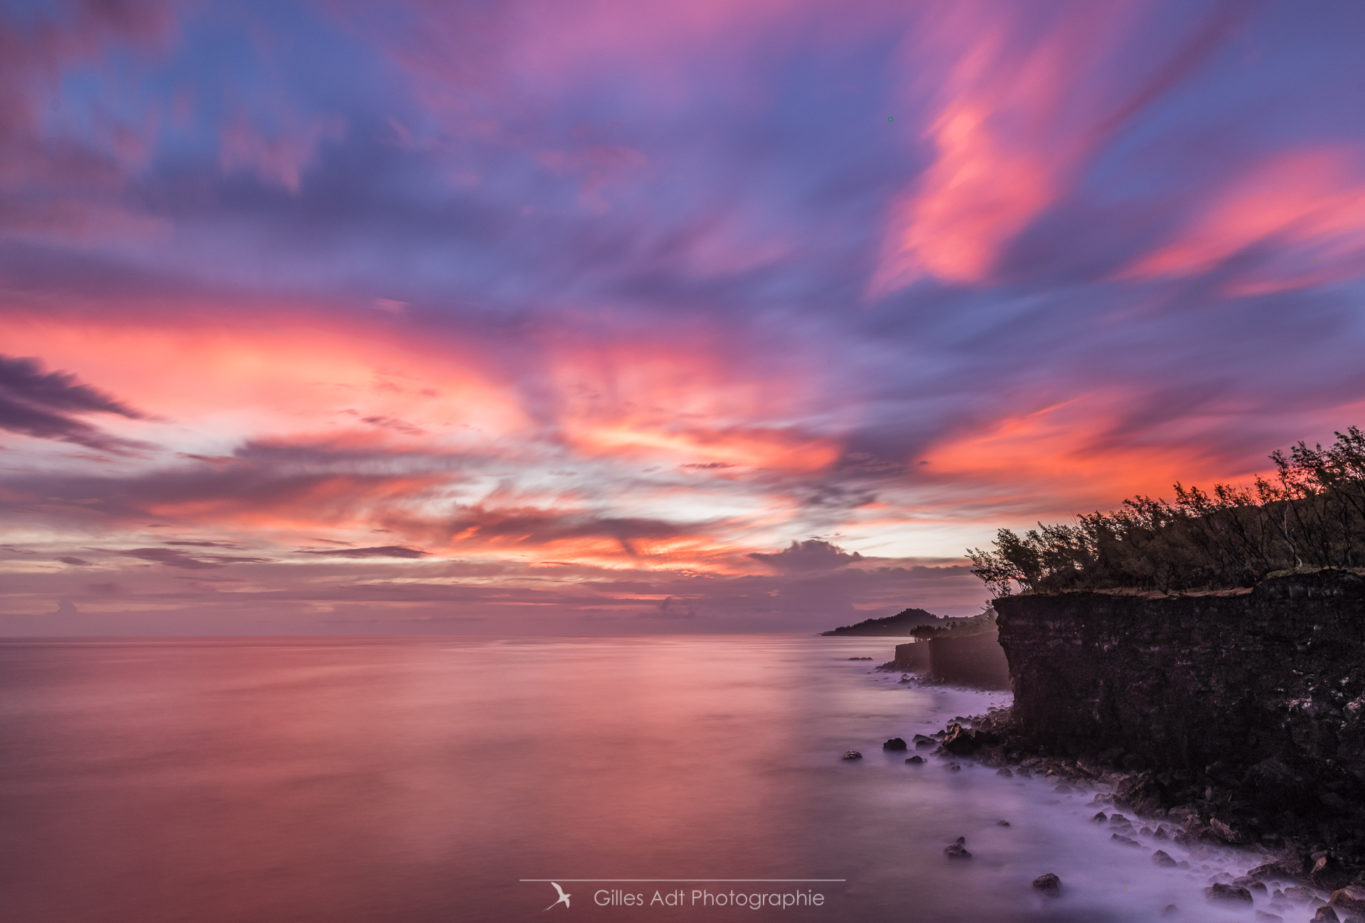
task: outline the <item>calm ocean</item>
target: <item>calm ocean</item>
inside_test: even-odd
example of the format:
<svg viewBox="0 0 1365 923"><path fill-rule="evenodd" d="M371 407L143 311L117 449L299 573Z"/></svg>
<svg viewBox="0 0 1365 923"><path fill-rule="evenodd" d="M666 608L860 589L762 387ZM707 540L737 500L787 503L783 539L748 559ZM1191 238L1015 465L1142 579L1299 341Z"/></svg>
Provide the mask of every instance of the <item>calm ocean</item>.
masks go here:
<svg viewBox="0 0 1365 923"><path fill-rule="evenodd" d="M1260 860L1231 850L1189 850L1144 839L1142 848L1116 842L1109 827L1092 822L1094 793L965 763L954 772L945 759L905 764L906 753L882 753L882 741L933 730L955 715L981 712L1009 696L901 682L853 656L890 659L892 640L719 636L534 641L395 639L0 641L0 919L8 922L630 920L1148 921L1251 919L1205 900L1202 887L1219 874L1235 875ZM1045 871L1061 875L1060 898L1030 888ZM1159 844L1189 869L1156 868L1150 854ZM943 848L964 835L973 859L947 860ZM799 906L745 907L753 894L776 895ZM1287 921L1311 916L1301 904L1281 911ZM571 896L558 907L554 880ZM851 763L839 758L858 748L865 758ZM833 881L758 881L758 879L837 879Z"/></svg>

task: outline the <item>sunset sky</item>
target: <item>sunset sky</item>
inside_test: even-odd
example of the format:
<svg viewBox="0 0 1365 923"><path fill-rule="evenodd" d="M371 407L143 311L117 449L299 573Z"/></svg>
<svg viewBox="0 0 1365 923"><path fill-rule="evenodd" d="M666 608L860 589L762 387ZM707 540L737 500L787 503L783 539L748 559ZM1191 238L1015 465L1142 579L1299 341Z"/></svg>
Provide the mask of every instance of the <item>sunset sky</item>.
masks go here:
<svg viewBox="0 0 1365 923"><path fill-rule="evenodd" d="M550 632L813 630L915 605L954 615L978 611L986 596L961 554L1007 527L1116 505L1124 496L1262 471L1269 450L1365 421L1365 4L1357 2L667 2L27 2L0 3L0 634Z"/></svg>

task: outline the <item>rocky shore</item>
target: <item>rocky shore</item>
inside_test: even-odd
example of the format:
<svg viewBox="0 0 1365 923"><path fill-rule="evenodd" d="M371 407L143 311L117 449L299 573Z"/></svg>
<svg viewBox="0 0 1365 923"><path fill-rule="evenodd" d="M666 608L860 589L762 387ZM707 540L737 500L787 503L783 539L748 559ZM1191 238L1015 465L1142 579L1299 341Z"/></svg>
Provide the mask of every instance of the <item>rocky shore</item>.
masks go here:
<svg viewBox="0 0 1365 923"><path fill-rule="evenodd" d="M1320 901L1313 923L1365 923L1365 876L1357 857L1325 849L1317 839L1303 831L1280 831L1251 839L1246 832L1250 819L1238 811L1236 793L1208 786L1202 791L1157 784L1151 770L1129 769L1105 759L1067 756L1040 745L1021 730L1011 708L1001 708L980 716L958 719L932 735L917 735L913 743L919 750L950 761L970 761L997 768L1000 773L1047 778L1060 786L1091 785L1099 787L1094 822L1111 826L1113 840L1138 848L1157 839L1185 846L1204 844L1253 847L1265 860L1234 880L1211 882L1205 894L1212 900L1243 901L1250 907L1254 894L1275 900ZM1151 853L1154 864L1175 867L1180 863L1159 847Z"/></svg>
<svg viewBox="0 0 1365 923"><path fill-rule="evenodd" d="M1122 819L1112 834L1118 842L1169 838L1173 843L1212 843L1258 848L1266 861L1237 880L1211 883L1210 900L1252 903L1253 895L1306 896L1328 897L1312 920L1365 923L1365 678L1365 578L1348 572L1327 571L1268 580L1247 593L1154 597L1091 593L997 599L1001 645L1009 661L1014 707L955 722L917 744L950 759L972 759L1008 771L1103 785ZM1095 819L1113 825L1113 813L1100 811ZM1175 861L1156 849L1153 862Z"/></svg>

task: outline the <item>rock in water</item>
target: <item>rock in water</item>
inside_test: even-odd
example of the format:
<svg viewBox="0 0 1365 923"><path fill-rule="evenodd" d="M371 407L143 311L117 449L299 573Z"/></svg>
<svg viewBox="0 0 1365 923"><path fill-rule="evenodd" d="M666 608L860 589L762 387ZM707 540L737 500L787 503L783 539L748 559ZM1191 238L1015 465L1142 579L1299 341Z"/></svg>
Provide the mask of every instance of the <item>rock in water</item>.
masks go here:
<svg viewBox="0 0 1365 923"><path fill-rule="evenodd" d="M899 737L894 737L885 741L882 748L887 751L904 751L908 748L905 740Z"/></svg>
<svg viewBox="0 0 1365 923"><path fill-rule="evenodd" d="M1308 876L1313 884L1328 891L1332 891L1343 888L1350 882L1350 876L1334 858L1324 853L1314 855L1314 864Z"/></svg>
<svg viewBox="0 0 1365 923"><path fill-rule="evenodd" d="M947 857L951 859L969 859L973 856L965 847L965 837L959 837L955 842L944 848L944 852Z"/></svg>
<svg viewBox="0 0 1365 923"><path fill-rule="evenodd" d="M1205 889L1205 894L1209 899L1223 902L1253 904L1253 898L1251 894L1246 888L1220 883L1216 883Z"/></svg>
<svg viewBox="0 0 1365 923"><path fill-rule="evenodd" d="M1209 828L1217 838L1231 845L1237 845L1246 843L1248 839L1239 832L1235 830L1227 823L1216 817L1211 817L1208 823Z"/></svg>
<svg viewBox="0 0 1365 923"><path fill-rule="evenodd" d="M980 745L972 731L955 722L948 726L947 731L942 742L943 748L954 755L965 756L971 755L979 749Z"/></svg>
<svg viewBox="0 0 1365 923"><path fill-rule="evenodd" d="M1059 895L1061 888L1061 882L1059 877L1053 873L1046 873L1036 878L1035 878L1032 884L1033 888L1046 894L1054 896Z"/></svg>
<svg viewBox="0 0 1365 923"><path fill-rule="evenodd" d="M1316 913L1309 923L1340 923L1340 919L1336 912L1329 906L1324 905L1319 907Z"/></svg>
<svg viewBox="0 0 1365 923"><path fill-rule="evenodd" d="M1357 886L1349 886L1335 891L1331 894L1329 902L1332 908L1356 914L1365 914L1365 888Z"/></svg>
<svg viewBox="0 0 1365 923"><path fill-rule="evenodd" d="M915 755L910 757L905 760L906 764L917 765L922 765L925 761L922 756Z"/></svg>
<svg viewBox="0 0 1365 923"><path fill-rule="evenodd" d="M1156 850L1152 856L1152 860L1156 865L1164 867L1174 867L1178 864L1175 859L1163 850Z"/></svg>
<svg viewBox="0 0 1365 923"><path fill-rule="evenodd" d="M843 753L842 759L847 761L854 760L859 760L863 757L859 750L848 750Z"/></svg>

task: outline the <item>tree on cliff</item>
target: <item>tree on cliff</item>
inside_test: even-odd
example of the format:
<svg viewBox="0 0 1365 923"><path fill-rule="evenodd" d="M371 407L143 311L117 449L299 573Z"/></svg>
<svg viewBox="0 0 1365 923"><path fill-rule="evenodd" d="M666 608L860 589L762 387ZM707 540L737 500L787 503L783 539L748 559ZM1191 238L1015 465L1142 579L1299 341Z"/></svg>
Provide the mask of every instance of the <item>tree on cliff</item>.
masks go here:
<svg viewBox="0 0 1365 923"><path fill-rule="evenodd" d="M1174 502L1142 496L1126 499L1119 510L1079 515L1077 524L1041 524L1021 535L1005 528L998 531L993 550L968 549L973 571L998 596L1009 595L1017 588L1025 592L1053 592L1072 589L1142 588L1162 591L1249 586L1273 571L1327 567L1356 568L1365 563L1365 433L1355 426L1336 434L1332 446L1299 444L1268 456L1275 467L1271 477L1258 477L1250 488L1215 483L1211 491L1174 484Z"/></svg>

